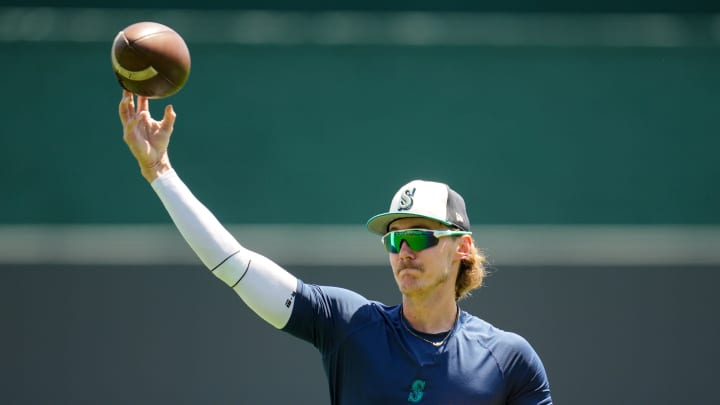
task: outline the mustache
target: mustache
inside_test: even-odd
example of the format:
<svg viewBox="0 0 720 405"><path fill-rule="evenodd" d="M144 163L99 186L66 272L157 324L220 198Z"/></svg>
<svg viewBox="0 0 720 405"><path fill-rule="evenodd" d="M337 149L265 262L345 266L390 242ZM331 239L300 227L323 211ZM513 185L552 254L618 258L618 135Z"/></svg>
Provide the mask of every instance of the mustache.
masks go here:
<svg viewBox="0 0 720 405"><path fill-rule="evenodd" d="M424 266L420 263L418 263L414 261L401 261L396 270L396 272L400 273L399 272L405 269L415 269L420 271L424 271Z"/></svg>

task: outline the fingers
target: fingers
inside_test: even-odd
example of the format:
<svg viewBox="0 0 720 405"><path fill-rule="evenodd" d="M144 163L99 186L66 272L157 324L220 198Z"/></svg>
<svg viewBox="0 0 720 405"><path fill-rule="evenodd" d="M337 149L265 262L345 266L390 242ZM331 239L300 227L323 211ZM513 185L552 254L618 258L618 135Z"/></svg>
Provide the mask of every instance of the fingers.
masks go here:
<svg viewBox="0 0 720 405"><path fill-rule="evenodd" d="M149 111L149 105L148 98L143 96L138 96L137 99L138 104L137 108L137 112L139 113L145 111Z"/></svg>
<svg viewBox="0 0 720 405"><path fill-rule="evenodd" d="M166 105L164 115L160 124L161 128L168 133L171 133L173 129L175 120L176 118L176 114L173 109L172 105Z"/></svg>
<svg viewBox="0 0 720 405"><path fill-rule="evenodd" d="M176 114L173 109L172 105L167 105L165 108L163 119L159 122L153 120L149 112L149 101L148 97L141 96L137 95L137 107L135 101L135 94L123 89L122 98L119 104L119 114L122 124L125 129L124 134L128 136L128 131L132 132L129 128L139 125L143 125L149 128L154 125L158 125L162 131L168 134L172 132L176 118Z"/></svg>
<svg viewBox="0 0 720 405"><path fill-rule="evenodd" d="M148 97L137 95L137 108L135 101L135 94L127 90L123 90L122 97L119 107L119 111L120 119L124 127L133 118L144 112L149 116L149 101Z"/></svg>
<svg viewBox="0 0 720 405"><path fill-rule="evenodd" d="M119 104L119 114L122 125L125 126L132 116L133 116L135 108L134 107L133 93L123 89L122 98Z"/></svg>

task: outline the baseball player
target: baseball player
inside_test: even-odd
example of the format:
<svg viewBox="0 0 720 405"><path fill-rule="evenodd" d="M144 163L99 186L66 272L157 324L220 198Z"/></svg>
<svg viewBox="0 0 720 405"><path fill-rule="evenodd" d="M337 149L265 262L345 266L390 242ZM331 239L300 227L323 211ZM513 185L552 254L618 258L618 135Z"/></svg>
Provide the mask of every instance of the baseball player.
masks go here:
<svg viewBox="0 0 720 405"><path fill-rule="evenodd" d="M548 379L540 358L528 342L519 335L501 330L460 308L457 302L483 283L485 259L474 244L463 198L444 183L416 180L401 187L393 197L389 211L370 218L366 228L381 236L402 299L398 305L388 305L373 301L347 289L310 284L298 279L270 259L243 247L191 192L171 166L167 149L176 115L171 106L166 106L162 120L156 121L150 116L148 99L124 91L119 107L125 142L138 162L142 174L157 194L179 231L210 272L234 290L249 307L272 326L311 343L322 355L332 404L482 404L543 405L552 404Z"/></svg>

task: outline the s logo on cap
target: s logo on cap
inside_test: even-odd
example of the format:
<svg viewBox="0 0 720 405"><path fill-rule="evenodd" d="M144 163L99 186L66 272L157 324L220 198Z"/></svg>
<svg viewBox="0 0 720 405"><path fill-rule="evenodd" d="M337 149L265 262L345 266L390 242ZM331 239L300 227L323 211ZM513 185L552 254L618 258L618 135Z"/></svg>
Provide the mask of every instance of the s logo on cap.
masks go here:
<svg viewBox="0 0 720 405"><path fill-rule="evenodd" d="M406 189L400 199L399 208L398 206L398 211L410 210L413 205L413 197L417 188L413 188L411 189Z"/></svg>

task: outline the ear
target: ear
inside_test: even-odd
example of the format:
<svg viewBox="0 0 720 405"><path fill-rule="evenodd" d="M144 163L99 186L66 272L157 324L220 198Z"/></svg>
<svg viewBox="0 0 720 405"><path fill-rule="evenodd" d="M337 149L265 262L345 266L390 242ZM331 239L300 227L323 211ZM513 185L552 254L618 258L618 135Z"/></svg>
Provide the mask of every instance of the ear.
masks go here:
<svg viewBox="0 0 720 405"><path fill-rule="evenodd" d="M457 260L461 260L465 259L470 256L472 251L472 247L474 243L472 237L469 235L460 235L460 241L457 246L455 253Z"/></svg>

